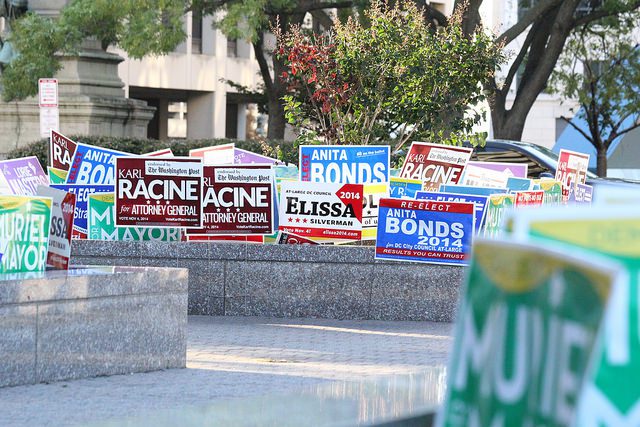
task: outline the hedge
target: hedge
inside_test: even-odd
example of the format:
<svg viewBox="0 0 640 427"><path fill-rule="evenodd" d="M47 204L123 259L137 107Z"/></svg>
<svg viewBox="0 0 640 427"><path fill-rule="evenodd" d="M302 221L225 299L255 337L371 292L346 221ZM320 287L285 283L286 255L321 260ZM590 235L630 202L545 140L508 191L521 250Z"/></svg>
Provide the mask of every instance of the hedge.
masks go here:
<svg viewBox="0 0 640 427"><path fill-rule="evenodd" d="M269 141L245 141L229 139L176 140L166 140L162 141L152 139L97 136L69 136L72 140L96 146L113 149L134 154L140 154L170 148L176 156L188 156L189 150L202 147L234 143L236 147L260 154L277 158L287 163L298 164L298 149L296 144L292 141L273 140ZM49 139L47 138L13 150L7 154L9 159L36 155L43 166L48 165Z"/></svg>

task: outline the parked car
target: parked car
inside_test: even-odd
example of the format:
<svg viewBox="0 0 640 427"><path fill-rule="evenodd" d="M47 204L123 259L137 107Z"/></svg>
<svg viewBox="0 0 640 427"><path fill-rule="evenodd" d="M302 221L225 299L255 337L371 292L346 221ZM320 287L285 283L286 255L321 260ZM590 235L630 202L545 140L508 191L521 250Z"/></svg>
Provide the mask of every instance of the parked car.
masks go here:
<svg viewBox="0 0 640 427"><path fill-rule="evenodd" d="M481 147L475 147L472 155L471 160L495 162L518 163L526 163L528 166L528 178L554 177L556 171L558 159L558 155L547 148L531 143L507 140L487 140L485 146ZM594 185L632 185L637 186L640 182L636 181L616 178L601 178L591 172L587 172L587 184Z"/></svg>

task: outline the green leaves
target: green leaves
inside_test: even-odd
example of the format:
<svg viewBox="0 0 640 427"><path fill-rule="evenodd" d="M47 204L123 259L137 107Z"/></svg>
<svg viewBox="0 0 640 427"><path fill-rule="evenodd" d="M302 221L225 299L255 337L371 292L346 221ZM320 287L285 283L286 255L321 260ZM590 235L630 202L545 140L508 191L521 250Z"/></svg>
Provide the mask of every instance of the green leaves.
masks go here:
<svg viewBox="0 0 640 427"><path fill-rule="evenodd" d="M483 116L473 108L486 99L480 84L491 77L496 67L504 58L500 47L496 46L491 35L479 31L467 38L461 29L461 12L454 16L447 27L433 32L425 21L421 10L411 1L398 1L394 7L388 7L380 1L374 1L366 14L367 27L353 19L336 23L333 32L325 37L306 36L300 29L279 37L280 57L286 59L290 71L286 77L291 89L291 95L284 99L290 107L289 122L300 127L305 120L327 143L362 144L393 140L397 150L411 139L423 139L439 142L455 143L473 133L473 127ZM300 51L308 52L314 48L327 56L321 61L328 66L323 68L310 63L299 63ZM332 87L331 74L336 75L351 87L347 98L341 97L338 90ZM321 108L317 92L327 88L333 93L331 109ZM303 103L293 115L293 99ZM331 49L327 49L327 40L331 40Z"/></svg>
<svg viewBox="0 0 640 427"><path fill-rule="evenodd" d="M5 101L25 98L37 94L37 78L53 76L60 68L59 54L76 54L85 38L94 38L99 40L105 50L109 45L119 46L135 59L151 54L160 55L171 51L186 38L182 19L186 9L186 0L179 1L163 0L73 0L62 10L59 18L55 20L34 14L28 14L15 21L10 39L19 54L18 58L5 68L0 78L3 88L3 97Z"/></svg>

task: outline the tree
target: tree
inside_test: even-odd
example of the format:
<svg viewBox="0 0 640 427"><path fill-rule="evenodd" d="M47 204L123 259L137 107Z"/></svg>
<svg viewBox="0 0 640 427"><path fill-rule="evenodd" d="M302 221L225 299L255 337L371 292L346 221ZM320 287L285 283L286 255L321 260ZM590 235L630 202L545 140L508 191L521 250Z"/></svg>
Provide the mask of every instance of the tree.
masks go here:
<svg viewBox="0 0 640 427"><path fill-rule="evenodd" d="M613 142L627 133L640 126L640 38L636 30L640 21L638 12L607 19L597 23L590 23L579 28L570 36L551 81L552 88L564 98L578 100L580 108L575 117L584 120L587 124L587 131L567 117L561 117L579 132L595 147L597 155L597 172L599 176L607 176L607 152Z"/></svg>
<svg viewBox="0 0 640 427"><path fill-rule="evenodd" d="M278 34L278 56L285 61L286 69L282 76L289 86L286 108L290 122L311 132L311 137L320 136L329 144L368 144L376 141L389 142L392 134L396 151L412 139L446 142L471 135L482 114L473 108L485 99L481 84L493 75L496 66L503 58L500 47L494 44L491 36L480 29L468 38L461 28L462 11L458 10L445 26L432 33L422 11L411 1L398 1L392 8L379 1L374 1L365 14L366 26L353 19L336 23L332 31L322 35L307 34L297 27L287 34Z"/></svg>
<svg viewBox="0 0 640 427"><path fill-rule="evenodd" d="M490 105L494 138L521 140L526 118L538 95L546 89L548 81L568 38L574 29L612 16L616 16L640 8L640 0L530 0L525 3L533 5L523 13L518 21L497 37L498 42L507 46L521 36L525 37L504 78L496 77L490 80L486 86L491 98ZM468 5L463 22L463 27L469 35L482 23L479 10L484 0L456 0L456 5L463 4ZM508 108L507 96L517 74L519 79L513 104ZM519 1L520 6L526 2Z"/></svg>
<svg viewBox="0 0 640 427"><path fill-rule="evenodd" d="M62 11L57 21L30 13L16 20L10 40L20 55L4 69L0 81L4 85L3 98L7 100L22 99L37 93L37 79L44 75L53 75L61 66L55 53L76 54L85 38L93 37L102 42L103 48L118 46L134 58L140 58L146 55L161 55L171 51L187 37L182 28L182 18L187 11L195 11L203 16L212 15L217 18L216 24L229 38L244 38L252 43L268 97L269 125L268 139L283 139L285 124L282 97L284 93L284 85L277 77L283 70L283 64L269 55L271 50L265 46L265 33L272 24L286 31L293 25L301 25L307 12L327 23L331 21L324 11L328 8L348 8L354 3L350 0L126 0L121 1L105 0L72 0Z"/></svg>

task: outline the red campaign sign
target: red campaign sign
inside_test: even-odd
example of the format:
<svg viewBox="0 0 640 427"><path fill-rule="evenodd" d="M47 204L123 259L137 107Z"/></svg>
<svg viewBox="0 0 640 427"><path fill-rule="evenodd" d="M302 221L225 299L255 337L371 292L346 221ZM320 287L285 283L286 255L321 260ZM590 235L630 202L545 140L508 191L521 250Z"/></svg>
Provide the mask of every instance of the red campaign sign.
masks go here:
<svg viewBox="0 0 640 427"><path fill-rule="evenodd" d="M585 184L588 168L590 156L587 154L561 149L558 158L558 163L555 178L558 181L562 182L562 188L563 202L567 202L569 197L570 189L578 184Z"/></svg>
<svg viewBox="0 0 640 427"><path fill-rule="evenodd" d="M265 235L273 234L274 226L274 173L270 166L262 165L230 165L226 166L204 166L203 175L203 227L198 229L193 228L187 229L187 235L215 235L219 234L248 235L256 234Z"/></svg>
<svg viewBox="0 0 640 427"><path fill-rule="evenodd" d="M413 179L417 179L423 181L423 189L427 191L438 191L440 184L456 184L460 181L464 169L472 153L472 148L448 146L421 142L413 142L409 150L399 176L402 178Z"/></svg>
<svg viewBox="0 0 640 427"><path fill-rule="evenodd" d="M544 197L544 190L537 190L535 191L519 191L515 193L515 201L514 205L517 209L517 207L535 207L542 206Z"/></svg>
<svg viewBox="0 0 640 427"><path fill-rule="evenodd" d="M116 171L115 226L162 227L202 227L202 160L194 158L116 157Z"/></svg>
<svg viewBox="0 0 640 427"><path fill-rule="evenodd" d="M74 141L58 132L51 130L50 141L50 162L52 167L55 168L67 171L70 169L76 149L76 144Z"/></svg>

